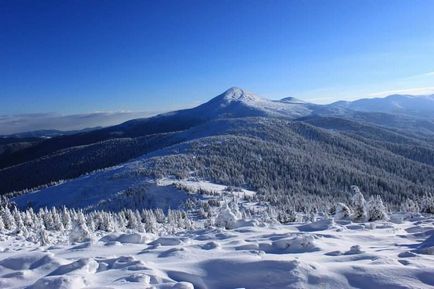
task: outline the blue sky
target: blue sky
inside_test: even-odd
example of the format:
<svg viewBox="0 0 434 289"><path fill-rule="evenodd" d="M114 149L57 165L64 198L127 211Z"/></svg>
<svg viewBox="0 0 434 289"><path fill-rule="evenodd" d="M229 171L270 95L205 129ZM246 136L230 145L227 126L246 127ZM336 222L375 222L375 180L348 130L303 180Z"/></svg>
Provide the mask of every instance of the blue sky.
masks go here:
<svg viewBox="0 0 434 289"><path fill-rule="evenodd" d="M396 92L421 93L434 92L434 0L403 0L281 1L189 1L87 1L40 1L0 0L0 114L51 112L67 114L101 111L164 111L176 108L192 106L213 97L231 86L238 86L270 98L280 98L292 96L319 103L325 103L340 99L382 96Z"/></svg>

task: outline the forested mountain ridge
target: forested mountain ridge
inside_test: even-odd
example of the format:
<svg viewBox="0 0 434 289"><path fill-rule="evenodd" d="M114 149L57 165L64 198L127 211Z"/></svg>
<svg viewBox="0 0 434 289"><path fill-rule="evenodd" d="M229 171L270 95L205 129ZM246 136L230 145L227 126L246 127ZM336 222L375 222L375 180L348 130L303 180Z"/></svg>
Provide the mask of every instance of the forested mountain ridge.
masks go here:
<svg viewBox="0 0 434 289"><path fill-rule="evenodd" d="M280 190L291 190L299 192L342 194L352 182L359 185L369 193L398 194L388 198L396 202L400 196L413 193L420 194L432 190L432 180L434 160L433 140L430 135L414 131L409 127L400 128L400 124L409 117L370 112L358 112L343 108L311 104L291 98L279 100L268 100L238 88L231 88L224 93L195 108L168 113L149 118L134 120L115 126L83 133L53 138L0 158L3 167L0 171L0 192L4 193L38 186L63 179L71 179L91 171L117 165L145 154L152 155L159 152L159 160L182 157L172 153L168 156L163 155L166 147L185 147L191 143L211 141L213 150L205 153L211 157L218 150L224 159L224 152L213 142L225 140L236 147L252 152L263 146L271 148L255 153L276 156L268 159L271 165L280 162L279 157L294 154L301 157L295 162L304 175L296 178L294 172L286 179L275 185ZM246 163L231 164L239 168L243 181L238 176L229 174L226 179L198 172L198 177L210 178L221 183L245 186L257 189L269 189L277 176L266 173L262 188L249 171L249 166L255 162L249 159ZM176 174L183 175L189 167L196 169L198 159L189 159L177 170L176 166L155 168L147 172L152 175ZM245 151L228 150L232 155L226 159L226 165L219 160L207 159L201 166L223 171ZM382 119L379 115L395 120L382 126L376 124ZM428 133L432 123L427 119L414 119L415 125L422 121L426 123ZM204 149L193 149L192 155L201 154ZM326 175L339 170L339 177ZM282 168L290 167L290 163L281 163ZM262 168L268 167L269 163L263 163ZM298 167L294 166L290 169L295 171ZM313 178L318 173L317 180ZM362 184L368 181L372 184Z"/></svg>
<svg viewBox="0 0 434 289"><path fill-rule="evenodd" d="M338 199L345 200L349 195L348 189L353 184L359 185L367 194L379 194L388 203L396 205L408 197L421 197L425 194L433 192L434 184L434 168L432 160L434 149L428 144L424 145L424 141L407 138L386 129L360 125L359 131L366 131L371 134L357 135L356 130L343 132L317 127L305 122L280 118L256 117L218 119L214 120L181 132L166 135L165 148L156 149L128 163L83 177L43 190L35 195L23 196L20 204L30 203L37 206L47 206L55 194L74 194L76 199L85 199L93 195L102 194L97 190L104 190L108 197L127 191L137 191L141 192L144 180L148 178L159 179L167 177L175 177L181 179L192 177L230 186L237 186L257 191L268 201L276 205L287 205L288 197L302 195L306 198L319 199L325 202ZM424 148L428 156L419 162L420 154L411 155L405 148L409 146ZM401 150L389 147L391 139ZM381 141L381 135L389 135L388 139ZM292 202L301 198L293 198Z"/></svg>

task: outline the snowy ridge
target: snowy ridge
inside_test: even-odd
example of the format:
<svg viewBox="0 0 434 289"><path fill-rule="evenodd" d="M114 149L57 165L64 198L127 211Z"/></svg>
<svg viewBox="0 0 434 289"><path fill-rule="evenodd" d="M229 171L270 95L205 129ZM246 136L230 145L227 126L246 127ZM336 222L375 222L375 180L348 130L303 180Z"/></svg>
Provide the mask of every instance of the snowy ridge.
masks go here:
<svg viewBox="0 0 434 289"><path fill-rule="evenodd" d="M415 116L416 117L426 117L432 120L434 113L434 95L422 95L418 96L410 95L402 95L396 94L381 98L373 98L361 99L353 101L340 101L330 104L329 107L352 109L350 110L369 112L395 113Z"/></svg>
<svg viewBox="0 0 434 289"><path fill-rule="evenodd" d="M293 99L271 100L264 98L240 88L232 87L220 95L212 99L206 103L195 108L191 109L191 113L204 113L210 116L214 116L218 115L239 117L244 116L277 116L291 118L295 118L308 115L313 111L312 109L315 105L306 103Z"/></svg>
<svg viewBox="0 0 434 289"><path fill-rule="evenodd" d="M235 101L243 102L248 103L253 103L262 101L262 98L258 96L243 89L236 87L232 87L224 92L223 94L217 97L218 98L222 98L223 101L229 103Z"/></svg>

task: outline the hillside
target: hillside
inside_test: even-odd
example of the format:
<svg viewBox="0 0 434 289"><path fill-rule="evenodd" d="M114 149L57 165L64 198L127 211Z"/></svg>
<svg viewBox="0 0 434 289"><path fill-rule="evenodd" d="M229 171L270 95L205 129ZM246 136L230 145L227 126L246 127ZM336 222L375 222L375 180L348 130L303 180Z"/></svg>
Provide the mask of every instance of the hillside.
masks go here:
<svg viewBox="0 0 434 289"><path fill-rule="evenodd" d="M100 195L103 191L107 198L131 190L138 190L146 178L157 179L173 176L180 179L193 177L225 185L234 185L261 192L265 198L283 204L288 196L309 195L325 199L338 198L345 200L348 196L348 188L352 185L358 185L369 194L378 194L392 204L398 204L403 199L410 196L421 196L434 190L434 179L429 176L434 175L434 149L432 145L421 140L417 140L383 129L347 121L330 129L319 128L305 122L274 118L256 117L254 118L233 118L211 121L184 131L167 135L163 142L161 138L156 139L158 143L165 143L167 147L157 149L121 166L94 173L17 199L18 204L25 206L29 202L38 207L48 206L58 193L63 196L73 194L74 198L84 200L89 196ZM317 118L308 120L313 123L318 122L324 127L331 119ZM4 177L3 182L18 182L15 173ZM61 166L61 162L48 161L47 165L54 162L56 166ZM64 198L64 205L74 206Z"/></svg>
<svg viewBox="0 0 434 289"><path fill-rule="evenodd" d="M335 105L327 106L314 105L292 98L285 98L281 100L268 100L240 88L232 88L203 104L191 109L177 111L148 118L132 120L115 126L27 143L0 155L0 193L28 189L64 179L70 179L95 170L117 165L145 154L168 146L210 135L243 135L244 128L236 120L230 126L232 131L225 131L218 126L214 127L219 119L227 119L227 125L233 119L257 117L265 118L271 122L281 119L301 123L305 122L324 129L321 134L333 134L337 132L343 137L356 138L371 150L380 152L384 149L412 161L420 162L426 165L432 165L432 143L434 131L434 123L427 120L381 113L351 111L345 108L336 109ZM274 129L266 127L251 129L259 124L254 121L247 124L251 127L249 136L263 135L262 141L270 141L267 137L275 138L280 144L283 139L289 139L294 133L285 129L277 137L264 130ZM376 133L365 134L362 140L358 136L360 127L364 127ZM339 123L351 123L353 127L351 131L339 130ZM393 135L395 139L385 143L381 139L383 135ZM328 127L323 124L328 123Z"/></svg>

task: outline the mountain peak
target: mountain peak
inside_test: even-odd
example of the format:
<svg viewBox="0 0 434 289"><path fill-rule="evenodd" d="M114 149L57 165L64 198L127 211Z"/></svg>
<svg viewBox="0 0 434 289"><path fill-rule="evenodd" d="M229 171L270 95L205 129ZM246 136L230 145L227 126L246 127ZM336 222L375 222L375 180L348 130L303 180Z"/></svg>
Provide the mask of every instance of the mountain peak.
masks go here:
<svg viewBox="0 0 434 289"><path fill-rule="evenodd" d="M280 99L280 102L289 103L305 103L305 101L298 99L294 97L287 97Z"/></svg>
<svg viewBox="0 0 434 289"><path fill-rule="evenodd" d="M262 99L258 96L243 89L236 87L232 87L227 90L221 95L222 99L226 101L227 102L238 101L245 102L249 102L261 100Z"/></svg>

